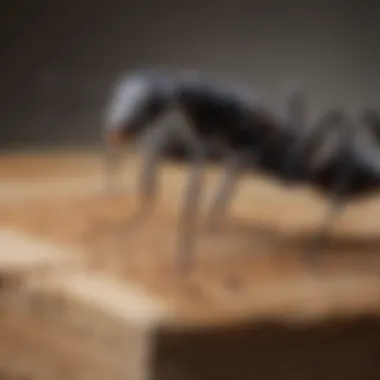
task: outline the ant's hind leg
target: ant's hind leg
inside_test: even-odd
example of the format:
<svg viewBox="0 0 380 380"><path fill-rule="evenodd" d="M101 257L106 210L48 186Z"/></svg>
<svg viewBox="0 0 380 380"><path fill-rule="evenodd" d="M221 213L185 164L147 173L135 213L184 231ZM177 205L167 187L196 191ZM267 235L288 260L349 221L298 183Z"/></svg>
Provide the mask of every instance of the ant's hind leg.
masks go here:
<svg viewBox="0 0 380 380"><path fill-rule="evenodd" d="M331 195L331 203L321 228L317 235L314 238L307 252L306 258L309 265L316 266L318 257L321 251L326 245L329 238L333 223L334 223L341 213L346 201L346 191L352 177L352 169L350 164L343 161L341 162L345 165L335 181L333 192Z"/></svg>
<svg viewBox="0 0 380 380"><path fill-rule="evenodd" d="M330 206L323 222L321 228L318 232L314 237L311 243L306 252L306 257L307 265L311 267L312 270L318 266L319 260L319 256L322 251L325 247L330 237L332 227L334 223L341 213L342 209L344 205L343 199L339 197L335 197Z"/></svg>
<svg viewBox="0 0 380 380"><path fill-rule="evenodd" d="M179 232L178 249L179 259L178 263L180 272L186 272L191 269L193 262L195 235L196 217L200 207L201 193L204 177L204 166L206 158L206 150L202 143L197 143L193 148L194 156L188 181L184 194L183 207L180 217L179 224Z"/></svg>

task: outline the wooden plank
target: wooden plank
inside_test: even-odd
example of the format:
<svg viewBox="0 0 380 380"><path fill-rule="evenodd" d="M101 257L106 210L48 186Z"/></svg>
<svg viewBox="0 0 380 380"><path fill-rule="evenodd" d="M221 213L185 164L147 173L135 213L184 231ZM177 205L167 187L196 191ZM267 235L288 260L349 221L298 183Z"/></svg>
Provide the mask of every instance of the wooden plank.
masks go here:
<svg viewBox="0 0 380 380"><path fill-rule="evenodd" d="M25 234L8 231L1 231L0 236L1 257L8 253L8 258L0 261L0 271L3 281L0 297L1 316L0 321L0 350L4 353L1 357L0 366L8 373L27 375L37 379L65 378L62 374L70 373L70 379L107 379L109 375L114 379L146 379L148 367L149 339L149 332L168 313L163 304L146 294L136 286L128 286L102 274L85 271L82 261L71 258L70 252L63 253L61 248L45 243L41 243ZM71 260L71 265L61 265Z"/></svg>
<svg viewBox="0 0 380 380"><path fill-rule="evenodd" d="M79 239L84 224L89 224L95 215L111 220L115 210L124 215L132 203L131 199L101 203L95 193L100 177L91 174L81 180L67 178L55 184L45 176L47 198L32 196L25 183L34 183L36 195L40 178L10 182L0 190L1 211L4 216L9 211L10 219L2 218L0 223L9 229L0 230L0 370L11 376L25 376L35 380L62 379L200 380L241 378L318 380L379 379L380 340L380 281L374 257L366 253L368 262L351 254L348 270L341 270L339 260L330 258L322 275L314 277L304 271L284 245L278 259L252 257L248 252L256 242L252 238L251 225L242 223L215 236L203 234L195 272L189 279L179 277L173 267L174 222L166 212L168 207L176 208L182 175L174 170L166 174L171 182L166 186L165 213L160 208L147 224L128 238L126 254L117 254L107 245L102 252L105 265L115 259L112 266L94 269L91 249L99 244L96 240L105 231L99 231L86 240ZM311 201L302 198L280 199L279 192L261 184L250 186L237 203L235 210L244 210L246 219L253 210L269 219L272 214L285 223L295 224L303 211L311 221L317 214ZM29 229L25 221L18 223L14 215L39 215L42 208L41 217L50 229L49 235L41 228ZM376 207L368 207L362 214L362 220L376 220ZM6 193L16 201L7 208ZM355 229L363 223L349 221L349 227ZM290 213L296 202L300 202L299 212ZM58 209L60 218L50 219ZM83 217L77 231L74 224ZM63 234L65 226L73 229ZM57 173L62 163L57 163Z"/></svg>

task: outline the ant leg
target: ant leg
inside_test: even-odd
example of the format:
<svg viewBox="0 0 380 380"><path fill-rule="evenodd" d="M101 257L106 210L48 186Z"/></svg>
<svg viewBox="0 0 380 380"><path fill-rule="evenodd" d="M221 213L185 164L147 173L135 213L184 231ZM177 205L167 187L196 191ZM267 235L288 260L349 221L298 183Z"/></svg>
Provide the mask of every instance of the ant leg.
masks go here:
<svg viewBox="0 0 380 380"><path fill-rule="evenodd" d="M204 177L203 178L206 155L206 150L202 143L196 143L194 150L194 157L188 182L185 191L182 211L180 216L179 227L179 253L179 268L180 272L186 272L190 271L193 263L193 258L195 238L196 215L200 207L201 193Z"/></svg>
<svg viewBox="0 0 380 380"><path fill-rule="evenodd" d="M350 164L342 160L343 168L344 168L335 182L333 191L332 198L329 209L324 222L319 233L315 236L309 249L307 253L307 261L311 264L316 264L317 257L326 244L330 236L331 229L334 222L341 213L343 207L345 203L346 193L346 189L349 184L351 177L351 168Z"/></svg>
<svg viewBox="0 0 380 380"><path fill-rule="evenodd" d="M226 164L226 168L225 173L213 199L210 207L208 227L212 230L217 227L222 218L225 214L228 203L232 196L237 184L239 178L242 161L242 155L234 153L228 157Z"/></svg>
<svg viewBox="0 0 380 380"><path fill-rule="evenodd" d="M313 265L314 268L317 263L317 260L319 255L322 250L326 245L330 236L331 229L334 223L341 213L344 205L343 197L336 196L333 200L328 210L327 214L320 230L315 236L307 252L307 261L309 265Z"/></svg>
<svg viewBox="0 0 380 380"><path fill-rule="evenodd" d="M353 124L346 125L341 123L339 126L345 128L341 130L340 135L342 141L338 147L338 153L340 157L340 161L338 163L341 169L337 177L334 182L332 192L332 199L331 206L321 230L315 238L308 255L310 261L315 261L317 255L324 246L329 236L331 226L340 213L344 204L344 202L347 197L347 191L353 177L352 166L352 160L348 154L353 136Z"/></svg>
<svg viewBox="0 0 380 380"><path fill-rule="evenodd" d="M283 162L283 171L286 177L291 179L306 175L305 171L309 170L318 163L318 161L323 155L325 146L326 138L332 130L342 133L342 129L344 126L344 118L339 109L332 109L325 113L315 125L311 126L305 131L296 132L293 137L293 142L286 153Z"/></svg>
<svg viewBox="0 0 380 380"><path fill-rule="evenodd" d="M138 186L139 205L134 218L134 223L139 223L149 216L149 212L154 206L157 195L157 178L159 159L162 148L169 138L172 131L171 128L163 128L157 127L147 135L143 142L144 147L143 151L142 164Z"/></svg>
<svg viewBox="0 0 380 380"><path fill-rule="evenodd" d="M306 117L306 110L307 106L304 91L303 85L297 80L293 80L287 82L285 95L284 99L285 111L285 120L287 127L296 130L300 130L304 128Z"/></svg>

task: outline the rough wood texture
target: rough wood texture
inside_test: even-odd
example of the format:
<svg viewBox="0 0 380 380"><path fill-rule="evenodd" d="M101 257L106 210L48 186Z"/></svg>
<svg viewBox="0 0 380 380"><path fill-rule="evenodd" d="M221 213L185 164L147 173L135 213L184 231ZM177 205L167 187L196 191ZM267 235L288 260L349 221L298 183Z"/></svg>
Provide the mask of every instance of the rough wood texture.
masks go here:
<svg viewBox="0 0 380 380"><path fill-rule="evenodd" d="M66 258L57 265L57 259L62 253L59 248L48 247L23 234L12 233L13 244L9 235L4 232L5 239L0 239L0 245L5 242L9 248L23 248L13 263L10 257L2 268L0 300L1 317L0 322L0 366L10 373L21 376L29 376L34 379L146 379L149 356L149 332L165 315L165 307L144 294L107 276L85 270L81 261L70 257L67 251Z"/></svg>
<svg viewBox="0 0 380 380"><path fill-rule="evenodd" d="M0 172L4 185L0 186L0 258L1 311L0 332L0 365L5 377L28 376L32 379L157 379L162 380L259 378L264 379L380 379L380 324L378 318L380 307L380 284L377 234L380 229L375 223L380 209L378 200L369 201L353 207L339 225L333 242L323 260L323 271L315 277L305 271L297 257L315 227L323 209L307 191L286 192L260 180L247 182L234 203L231 216L218 234L201 231L197 268L190 278L180 278L175 270L174 259L176 214L183 177L180 168L166 168L163 174L162 200L145 225L122 237L115 233L115 226L119 226L132 210L133 193L107 200L100 195L99 157L84 154L69 158L59 156L7 157L0 161ZM126 189L133 189L136 166L134 162L125 169ZM14 172L4 165L10 160L14 165ZM208 181L214 183L215 172L210 171Z"/></svg>

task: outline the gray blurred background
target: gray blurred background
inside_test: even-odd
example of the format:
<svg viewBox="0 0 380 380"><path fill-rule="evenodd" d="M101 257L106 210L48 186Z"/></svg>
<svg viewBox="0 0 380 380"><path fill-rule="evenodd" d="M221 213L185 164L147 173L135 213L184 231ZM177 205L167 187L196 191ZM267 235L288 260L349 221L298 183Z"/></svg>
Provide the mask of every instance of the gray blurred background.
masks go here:
<svg viewBox="0 0 380 380"><path fill-rule="evenodd" d="M110 85L123 71L146 66L159 65L171 68L193 68L212 73L225 79L242 81L257 89L267 103L279 110L281 99L282 81L289 77L296 77L303 81L308 91L312 116L330 104L341 104L353 111L365 103L380 104L379 70L380 66L380 6L378 1L268 0L263 1L245 0L236 1L220 0L187 1L171 0L100 1L90 0L24 1L6 2L1 8L1 63L0 142L1 148L24 146L98 144L101 136L101 112L107 97Z"/></svg>

